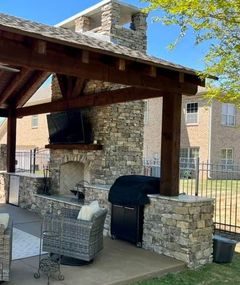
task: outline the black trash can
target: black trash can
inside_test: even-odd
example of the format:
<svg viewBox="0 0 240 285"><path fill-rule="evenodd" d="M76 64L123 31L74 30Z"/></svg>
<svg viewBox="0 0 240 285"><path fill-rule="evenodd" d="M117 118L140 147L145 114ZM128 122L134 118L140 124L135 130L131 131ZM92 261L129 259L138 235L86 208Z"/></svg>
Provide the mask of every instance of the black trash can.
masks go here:
<svg viewBox="0 0 240 285"><path fill-rule="evenodd" d="M230 263L232 260L235 248L237 242L233 240L217 235L214 235L213 238L213 261L217 263Z"/></svg>

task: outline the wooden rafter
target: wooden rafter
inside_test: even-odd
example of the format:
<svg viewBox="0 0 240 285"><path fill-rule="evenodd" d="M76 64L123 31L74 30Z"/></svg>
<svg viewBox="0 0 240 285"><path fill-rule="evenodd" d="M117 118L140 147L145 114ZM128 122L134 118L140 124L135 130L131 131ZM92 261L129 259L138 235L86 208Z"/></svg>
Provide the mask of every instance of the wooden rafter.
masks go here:
<svg viewBox="0 0 240 285"><path fill-rule="evenodd" d="M13 95L14 95L15 90L18 90L23 82L31 75L32 72L33 71L25 68L23 68L20 73L16 73L16 74L11 81L6 87L4 91L0 94L0 105L7 102L11 97Z"/></svg>
<svg viewBox="0 0 240 285"><path fill-rule="evenodd" d="M87 107L100 106L110 105L113 104L127 102L131 101L157 97L168 96L168 93L156 90L142 89L131 87L127 87L129 88L124 88L115 90L102 92L94 94L90 94L71 99L62 99L53 102L41 104L39 105L26 107L22 108L18 108L16 111L17 117L21 117L30 115L46 113L51 112L56 112Z"/></svg>
<svg viewBox="0 0 240 285"><path fill-rule="evenodd" d="M160 74L156 70L156 77L151 76L151 74L145 72L147 65L139 63L139 67L137 73L130 63L125 70L120 70L116 66L116 62L120 58L110 58L109 62L101 61L101 56L99 59L99 54L90 53L88 62L83 61L82 56L83 50L59 45L55 46L53 43L46 45L46 52L43 54L31 49L31 46L27 46L22 42L14 42L0 35L0 62L18 65L33 69L41 70L47 72L67 75L72 76L122 84L125 85L160 90L167 92L173 92L193 95L197 91L195 83L187 82L179 82L179 74L176 72L173 73L173 77ZM18 57L15 56L17 49L18 51Z"/></svg>
<svg viewBox="0 0 240 285"><path fill-rule="evenodd" d="M39 71L35 71L29 79L25 84L21 90L17 93L15 98L13 99L16 107L21 107L25 105L26 103L32 96L40 87L46 80L49 76L50 74L45 72Z"/></svg>

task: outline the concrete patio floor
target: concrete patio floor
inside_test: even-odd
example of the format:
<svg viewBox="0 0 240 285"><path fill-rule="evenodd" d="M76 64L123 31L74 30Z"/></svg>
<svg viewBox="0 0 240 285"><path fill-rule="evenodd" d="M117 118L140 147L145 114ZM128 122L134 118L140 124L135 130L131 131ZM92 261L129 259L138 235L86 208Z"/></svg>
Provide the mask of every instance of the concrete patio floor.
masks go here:
<svg viewBox="0 0 240 285"><path fill-rule="evenodd" d="M77 285L75 284L90 285L130 284L135 281L162 275L168 272L175 272L185 269L184 263L168 257L149 252L145 250L138 248L127 242L105 238L104 243L104 249L92 263L88 265L79 267L69 266L62 266L61 269L66 280L60 281L56 281L52 278L49 284ZM14 285L47 284L47 279L43 274L40 279L34 279L33 274L37 271L38 263L38 256L12 261L10 282L5 284ZM41 218L37 215L26 210L10 205L0 204L0 212L8 212L13 219L14 227L36 236L40 236Z"/></svg>

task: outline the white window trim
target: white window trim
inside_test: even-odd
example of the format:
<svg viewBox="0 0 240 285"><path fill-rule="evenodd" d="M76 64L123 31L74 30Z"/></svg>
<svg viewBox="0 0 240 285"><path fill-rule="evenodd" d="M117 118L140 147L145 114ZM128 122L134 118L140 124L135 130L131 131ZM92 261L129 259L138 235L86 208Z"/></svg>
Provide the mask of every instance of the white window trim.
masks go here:
<svg viewBox="0 0 240 285"><path fill-rule="evenodd" d="M146 111L145 109L145 105L144 108L144 125L147 125L149 122L149 102L150 101L146 100L145 99L144 104L146 104Z"/></svg>
<svg viewBox="0 0 240 285"><path fill-rule="evenodd" d="M235 105L230 103L222 103L221 108L221 125L225 127L229 127L234 128L236 127L236 124L237 110ZM223 106L224 104L229 105L233 105L234 107L235 113L234 115L230 115L227 113L226 115L223 111ZM234 123L233 125L229 124L228 125L228 120L229 116L232 116L234 119ZM224 123L223 120L223 116L226 116L227 118L227 123Z"/></svg>
<svg viewBox="0 0 240 285"><path fill-rule="evenodd" d="M223 166L227 166L232 164L233 166L234 162L234 152L233 148L222 148L221 151L221 164L222 162ZM227 154L228 149L229 150L231 150L232 154L232 159L227 159L226 156L223 160L222 155L222 151L225 150ZM231 164L228 164L227 161L231 161Z"/></svg>
<svg viewBox="0 0 240 285"><path fill-rule="evenodd" d="M189 102L188 101L185 105L185 109L184 111L185 115L185 119L186 125L191 126L195 126L199 125L199 102L193 101ZM189 122L188 124L187 119L187 113L188 115L187 110L187 105L190 104L194 104L197 103L198 105L198 112L196 113L197 115L197 122L195 123L191 123Z"/></svg>
<svg viewBox="0 0 240 285"><path fill-rule="evenodd" d="M31 120L31 128L34 129L38 129L39 125L39 115L32 115ZM33 125L33 122L35 116L37 119L37 125Z"/></svg>

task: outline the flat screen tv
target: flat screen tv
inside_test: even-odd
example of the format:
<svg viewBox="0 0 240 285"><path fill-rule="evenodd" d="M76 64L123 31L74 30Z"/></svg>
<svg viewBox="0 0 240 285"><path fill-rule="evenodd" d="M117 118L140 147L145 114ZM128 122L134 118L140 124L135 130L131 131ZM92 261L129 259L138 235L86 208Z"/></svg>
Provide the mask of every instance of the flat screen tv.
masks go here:
<svg viewBox="0 0 240 285"><path fill-rule="evenodd" d="M75 143L83 144L92 143L92 129L88 120L83 110L78 110L76 111L70 111L66 112L54 113L47 115L48 128L49 132L49 142L52 144L77 144Z"/></svg>

